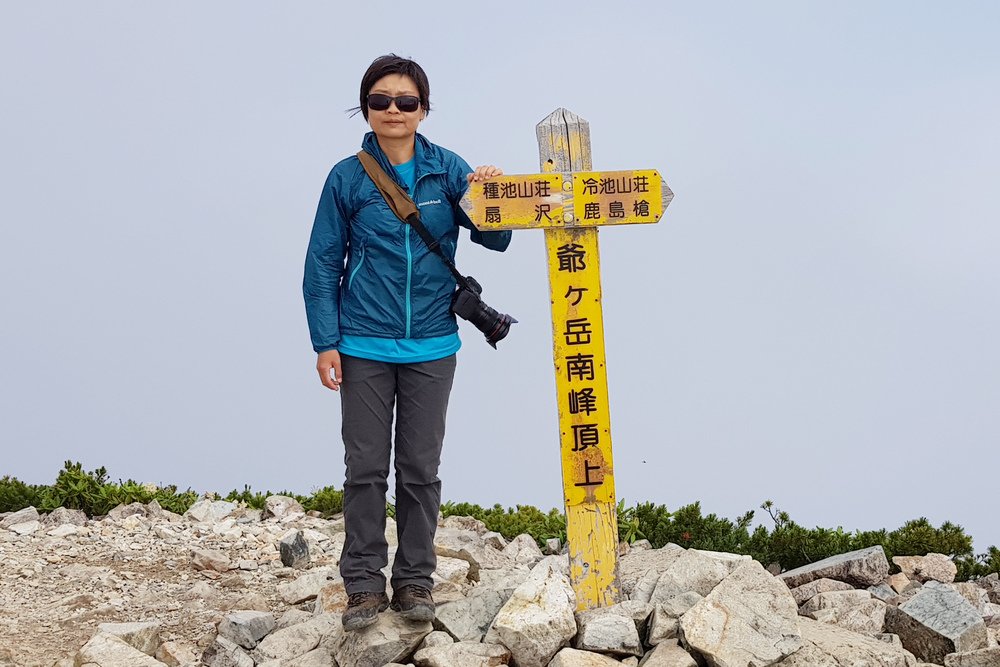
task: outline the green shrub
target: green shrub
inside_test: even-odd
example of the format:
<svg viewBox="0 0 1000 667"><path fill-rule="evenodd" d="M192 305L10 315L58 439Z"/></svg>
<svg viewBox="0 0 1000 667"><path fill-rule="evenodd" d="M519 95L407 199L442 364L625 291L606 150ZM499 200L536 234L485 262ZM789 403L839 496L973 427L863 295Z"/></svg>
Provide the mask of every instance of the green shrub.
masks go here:
<svg viewBox="0 0 1000 667"><path fill-rule="evenodd" d="M302 503L304 508L308 511L319 511L325 518L343 512L343 491L339 490L332 486L327 486L317 490Z"/></svg>
<svg viewBox="0 0 1000 667"><path fill-rule="evenodd" d="M881 544L888 558L899 555L921 555L932 552L947 554L955 560L959 582L1000 571L1000 549L991 545L985 553L973 554L972 540L959 525L947 521L936 528L925 517L912 520L893 531L882 530L847 532L843 528L803 527L768 500L761 505L773 522L772 528L762 525L749 529L755 513L751 510L734 521L711 514L703 515L698 501L671 512L666 506L647 502L628 507L622 499L615 508L620 538L629 543L646 538L656 549L670 542L689 548L747 554L766 565L777 562L785 571L845 552ZM110 483L105 467L86 472L80 463L67 461L52 485L28 485L9 475L0 479L0 512L13 512L32 505L45 512L60 507L82 510L90 516L104 515L120 504L157 502L165 509L182 515L200 496L190 488L180 493L174 485L159 488L130 480ZM486 509L477 504L446 502L440 508L444 516L472 516L509 540L521 534L530 534L541 547L551 537L566 541L566 516L556 508L546 512L527 504L505 509L500 503ZM285 491L280 493L294 498L308 511L315 511L327 517L343 512L343 491L327 485L305 496ZM261 510L271 492L259 493L245 485L243 491L232 490L224 499ZM394 517L396 508L394 502L386 502L387 516Z"/></svg>
<svg viewBox="0 0 1000 667"><path fill-rule="evenodd" d="M32 506L39 508L42 503L44 490L48 487L40 485L30 485L10 476L4 476L0 481L0 513L7 512L14 512Z"/></svg>
<svg viewBox="0 0 1000 667"><path fill-rule="evenodd" d="M488 530L500 533L508 540L522 534L529 534L534 538L540 547L544 547L546 539L558 538L564 543L566 538L566 516L554 508L546 514L534 506L517 504L516 509L510 508L505 509L500 504L496 504L491 508L485 509L476 504L447 502L442 505L441 509L443 516L470 516L483 521Z"/></svg>

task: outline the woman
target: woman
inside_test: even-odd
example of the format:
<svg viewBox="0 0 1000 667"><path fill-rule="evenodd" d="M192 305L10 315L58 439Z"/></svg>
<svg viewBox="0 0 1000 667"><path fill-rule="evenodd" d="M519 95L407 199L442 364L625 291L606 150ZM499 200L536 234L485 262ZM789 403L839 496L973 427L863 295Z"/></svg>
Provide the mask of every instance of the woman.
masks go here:
<svg viewBox="0 0 1000 667"><path fill-rule="evenodd" d="M447 408L460 342L450 304L456 284L441 258L430 252L417 233L395 216L354 155L334 165L323 189L308 249L303 288L313 348L318 353L317 370L324 387L341 392L346 471L344 490L345 543L339 568L350 600L342 618L346 631L370 625L389 606L411 620L428 621L434 618L431 577L436 565L433 541L440 504L440 481L437 476ZM458 205L469 184L503 174L492 164L471 169L461 157L428 141L416 131L430 109L428 80L422 68L413 61L390 55L376 59L362 78L359 107L371 129L361 145L407 191L420 209L422 222L448 256L454 258L459 226L470 228L472 241L502 252L510 243L510 232L478 232ZM385 503L395 409L395 468L398 547L392 569L393 600L388 601L382 569L387 563Z"/></svg>

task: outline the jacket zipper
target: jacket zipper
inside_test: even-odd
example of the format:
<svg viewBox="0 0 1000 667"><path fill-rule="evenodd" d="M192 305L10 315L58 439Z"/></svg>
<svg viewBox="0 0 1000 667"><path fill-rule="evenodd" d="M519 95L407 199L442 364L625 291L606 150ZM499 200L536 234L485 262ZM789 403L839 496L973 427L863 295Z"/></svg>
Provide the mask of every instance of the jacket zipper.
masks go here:
<svg viewBox="0 0 1000 667"><path fill-rule="evenodd" d="M405 338L409 340L411 331L411 285L412 263L412 257L409 240L410 236L410 224L405 224L405 241L407 260L406 289L405 301L406 313L406 319Z"/></svg>
<svg viewBox="0 0 1000 667"><path fill-rule="evenodd" d="M360 255L358 263L354 270L351 273L349 277L348 289L350 290L356 275L361 268L363 264L365 253L365 248L363 244L360 249Z"/></svg>

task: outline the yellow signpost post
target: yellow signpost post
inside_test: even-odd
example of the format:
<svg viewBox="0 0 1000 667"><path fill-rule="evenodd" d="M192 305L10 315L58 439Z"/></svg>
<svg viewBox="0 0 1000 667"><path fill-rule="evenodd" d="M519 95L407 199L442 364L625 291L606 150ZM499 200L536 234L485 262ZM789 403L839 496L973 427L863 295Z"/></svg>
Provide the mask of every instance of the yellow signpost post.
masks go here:
<svg viewBox="0 0 1000 667"><path fill-rule="evenodd" d="M502 176L471 187L461 204L477 228L484 230L545 228L548 261L562 470L571 578L579 610L612 605L620 601L617 559L618 533L603 328L597 225L658 223L674 195L656 170L592 172L588 123L566 109L558 109L536 126L542 174Z"/></svg>

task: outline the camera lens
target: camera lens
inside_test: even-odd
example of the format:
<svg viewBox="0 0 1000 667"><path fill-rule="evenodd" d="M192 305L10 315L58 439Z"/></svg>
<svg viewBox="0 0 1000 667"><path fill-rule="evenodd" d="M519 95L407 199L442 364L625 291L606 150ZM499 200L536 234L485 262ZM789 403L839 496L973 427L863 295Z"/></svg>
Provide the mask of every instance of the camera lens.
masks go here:
<svg viewBox="0 0 1000 667"><path fill-rule="evenodd" d="M507 314L499 313L490 307L476 294L467 290L458 290L453 305L453 311L459 316L471 323L484 334L488 343L495 348L497 343L507 336L511 324L516 323L516 319Z"/></svg>

